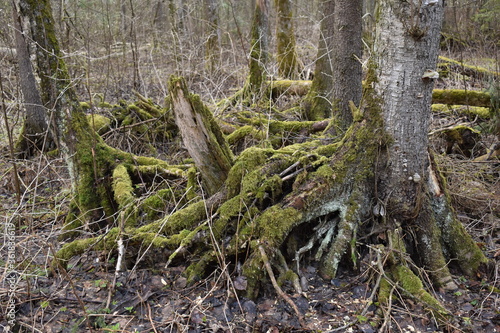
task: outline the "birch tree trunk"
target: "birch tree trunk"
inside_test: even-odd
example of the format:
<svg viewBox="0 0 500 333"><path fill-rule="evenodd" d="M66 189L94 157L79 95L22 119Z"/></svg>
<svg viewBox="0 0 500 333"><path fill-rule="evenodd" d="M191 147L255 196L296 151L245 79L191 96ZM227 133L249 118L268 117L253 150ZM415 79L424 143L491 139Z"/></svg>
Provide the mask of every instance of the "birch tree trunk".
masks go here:
<svg viewBox="0 0 500 333"><path fill-rule="evenodd" d="M383 1L379 2L379 19L376 26L373 54L375 62L374 77L368 80L373 86L376 100L382 109L384 128L391 141L380 160L384 161L379 167L380 171L376 194L378 202L386 202L384 221L393 229L401 226L411 234L415 234L414 242L418 260L429 270L434 281L438 285L453 287L444 252L449 254L458 261L463 271L468 272L476 271L480 264L486 262L485 258L457 220L449 205L444 186L439 180L439 176L428 150L428 131L431 112L430 108L434 83L426 74L435 70L438 56L440 32L443 15L443 1Z"/></svg>

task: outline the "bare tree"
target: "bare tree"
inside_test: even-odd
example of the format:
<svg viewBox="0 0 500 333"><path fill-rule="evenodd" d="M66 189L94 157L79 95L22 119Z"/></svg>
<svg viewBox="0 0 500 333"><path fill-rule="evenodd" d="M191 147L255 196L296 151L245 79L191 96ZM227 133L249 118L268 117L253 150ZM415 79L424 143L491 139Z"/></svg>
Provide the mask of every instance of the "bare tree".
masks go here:
<svg viewBox="0 0 500 333"><path fill-rule="evenodd" d="M339 128L341 132L346 130L352 122L352 108L351 103L359 107L362 91L362 67L361 62L363 47L361 38L362 32L362 0L335 0L334 26L332 58L332 78L333 82L332 93L333 114L335 127Z"/></svg>
<svg viewBox="0 0 500 333"><path fill-rule="evenodd" d="M320 34L318 46L318 51L315 64L314 78L310 90L303 103L304 113L305 117L310 120L316 120L331 116L332 112L333 79L332 58L332 53L334 48L333 39L335 28L334 18L335 4L335 0L326 0L321 3L320 16Z"/></svg>
<svg viewBox="0 0 500 333"><path fill-rule="evenodd" d="M267 75L266 70L266 66L268 59L269 46L268 45L268 37L269 31L268 20L269 0L256 0L251 32L251 44L249 64L249 73L246 86L244 96L248 97L251 95L262 96L262 89Z"/></svg>
<svg viewBox="0 0 500 333"><path fill-rule="evenodd" d="M24 124L19 138L16 144L16 150L25 157L31 157L36 149L41 150L49 148L52 142L52 136L48 134L47 115L37 85L33 70L27 43L25 39L28 35L29 31L24 31L18 11L15 7L13 9L13 22L16 44L20 85L23 96L24 106L26 113ZM12 6L15 6L15 1Z"/></svg>
<svg viewBox="0 0 500 333"><path fill-rule="evenodd" d="M284 78L289 79L297 79L299 72L299 64L296 49L296 44L294 32L292 4L291 0L275 0L277 22L276 25L277 61L278 65L278 74Z"/></svg>
<svg viewBox="0 0 500 333"><path fill-rule="evenodd" d="M205 68L207 69L209 73L213 73L215 70L219 62L220 50L220 43L219 36L220 32L219 27L218 0L205 0L204 3L206 21L207 21L205 32L207 36L206 38L205 49L206 64Z"/></svg>

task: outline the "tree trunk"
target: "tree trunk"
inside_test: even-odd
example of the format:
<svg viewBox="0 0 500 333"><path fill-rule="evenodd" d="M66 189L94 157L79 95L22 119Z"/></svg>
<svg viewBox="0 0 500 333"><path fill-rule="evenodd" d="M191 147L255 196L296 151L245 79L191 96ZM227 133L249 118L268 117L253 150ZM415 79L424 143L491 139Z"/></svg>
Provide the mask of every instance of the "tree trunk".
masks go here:
<svg viewBox="0 0 500 333"><path fill-rule="evenodd" d="M46 118L46 114L33 72L27 43L24 36L27 32L23 27L16 3L13 0L13 16L18 64L20 84L21 90L23 94L23 98L26 115L21 133L16 145L16 150L25 157L33 156L35 149L43 150L51 147L52 142L52 137L49 133Z"/></svg>
<svg viewBox="0 0 500 333"><path fill-rule="evenodd" d="M206 63L205 67L209 73L214 73L219 63L220 52L219 27L218 4L218 0L204 0L205 10L205 17L207 22L205 32L207 36L205 46L205 55Z"/></svg>
<svg viewBox="0 0 500 333"><path fill-rule="evenodd" d="M334 48L333 39L335 28L334 20L335 4L335 0L326 0L321 3L322 9L320 13L320 34L313 81L309 92L304 101L303 105L305 118L309 120L316 120L331 117L332 105L333 85L332 53Z"/></svg>
<svg viewBox="0 0 500 333"><path fill-rule="evenodd" d="M267 74L266 67L268 56L268 4L269 0L256 0L254 14L251 31L251 45L249 65L249 74L243 97L252 99L261 97L263 88Z"/></svg>
<svg viewBox="0 0 500 333"><path fill-rule="evenodd" d="M30 23L31 35L36 45L36 69L39 77L43 103L52 114L54 121L60 150L68 167L75 199L71 202L71 210L67 217L68 228L75 228L81 226L82 221L90 218L100 221L105 221L116 212L116 204L113 197L111 173L113 168L119 161L127 159L126 154L120 154L106 146L99 137L91 128L78 100L61 53L55 33L51 6L49 0L19 0L19 7L23 16L27 18Z"/></svg>
<svg viewBox="0 0 500 333"><path fill-rule="evenodd" d="M351 102L358 108L361 100L362 88L362 67L361 63L363 48L361 36L362 32L362 0L335 0L335 6L333 42L334 47L332 51L332 72L333 88L332 97L333 115L335 119L333 128L338 128L340 132L344 132L350 125L353 119Z"/></svg>
<svg viewBox="0 0 500 333"><path fill-rule="evenodd" d="M292 79L294 80L298 78L299 70L297 55L296 50L296 45L294 33L293 20L292 4L291 0L275 0L276 11L277 13L276 34L277 52L278 74L285 79Z"/></svg>
<svg viewBox="0 0 500 333"><path fill-rule="evenodd" d="M414 234L415 258L429 270L434 282L438 285L452 287L453 285L446 263L445 252L458 261L463 271L467 272L476 271L481 263L486 263L486 259L452 213L447 196L427 150L433 80L423 77L427 70L435 70L439 48L439 39L443 13L443 2L429 4L414 0L408 2L380 3L373 54L375 61L374 68L370 74L374 76L366 83L373 85L375 98L383 111L384 128L391 141L379 161L383 161L379 166L379 180L377 184L376 201L386 203L384 209L387 214L383 219L390 229L401 225L409 234ZM463 247L457 246L458 242L462 242Z"/></svg>
<svg viewBox="0 0 500 333"><path fill-rule="evenodd" d="M166 26L167 18L165 4L165 0L158 0L156 3L154 10L154 14L153 23L155 25L156 29L156 33L163 34L166 32Z"/></svg>

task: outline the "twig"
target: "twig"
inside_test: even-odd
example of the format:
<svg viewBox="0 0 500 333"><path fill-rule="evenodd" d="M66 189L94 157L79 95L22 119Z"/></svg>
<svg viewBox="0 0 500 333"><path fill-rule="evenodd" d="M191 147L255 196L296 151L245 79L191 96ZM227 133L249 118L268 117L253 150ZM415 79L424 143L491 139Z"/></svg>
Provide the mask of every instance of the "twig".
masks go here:
<svg viewBox="0 0 500 333"><path fill-rule="evenodd" d="M298 318L300 325L304 328L306 327L306 323L305 323L302 315L296 305L282 290L279 286L276 280L270 264L269 259L262 246L263 245L259 245L259 250L261 254L263 262L273 285L273 286L280 297L281 297L292 307L296 314Z"/></svg>
<svg viewBox="0 0 500 333"><path fill-rule="evenodd" d="M10 155L13 165L13 171L14 185L16 192L16 197L18 206L21 199L21 194L19 178L17 170L17 164L13 161L15 161L14 146L7 115L5 99L4 99L2 79L3 79L0 72L0 91L2 103L2 107L7 134L8 138Z"/></svg>
<svg viewBox="0 0 500 333"><path fill-rule="evenodd" d="M125 221L125 210L120 212L119 219L120 217L119 226L119 236L117 241L118 253L117 261L113 281L108 293L107 303L106 304L106 308L110 307L112 295L114 291L116 286L116 282L119 276L122 269L122 262L125 255L125 250L123 242L123 237Z"/></svg>
<svg viewBox="0 0 500 333"><path fill-rule="evenodd" d="M150 304L146 302L147 307L148 311L148 318L152 326L152 330L153 329L155 333L158 333L158 331L157 331L153 321L152 318L152 313L151 309Z"/></svg>
<svg viewBox="0 0 500 333"><path fill-rule="evenodd" d="M384 310L384 321L380 328L379 327L379 332L383 332L388 323L390 318L390 314L392 310L392 299L393 293L396 288L396 286L393 286L391 289L388 299L388 305L386 310Z"/></svg>
<svg viewBox="0 0 500 333"><path fill-rule="evenodd" d="M69 283L72 289L73 293L78 301L79 305L81 306L86 323L88 328L91 333L93 332L92 326L90 322L89 316L86 309L85 305L82 300L78 294L73 282L71 278L66 270L61 264L52 245L49 244L50 251L51 251L54 258L55 262L62 273Z"/></svg>

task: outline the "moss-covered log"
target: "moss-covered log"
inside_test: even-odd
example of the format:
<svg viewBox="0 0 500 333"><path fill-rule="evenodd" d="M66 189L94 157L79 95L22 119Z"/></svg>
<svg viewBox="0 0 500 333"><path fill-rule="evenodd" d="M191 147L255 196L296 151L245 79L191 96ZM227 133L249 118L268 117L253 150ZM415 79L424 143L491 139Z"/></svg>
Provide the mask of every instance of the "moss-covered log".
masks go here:
<svg viewBox="0 0 500 333"><path fill-rule="evenodd" d="M435 103L451 105L468 105L482 107L491 107L491 97L489 93L477 91L467 90L451 89L447 90L439 89L434 89L432 96L432 102Z"/></svg>
<svg viewBox="0 0 500 333"><path fill-rule="evenodd" d="M435 104L434 104L431 107L432 111L437 114L454 115L459 115L468 117L473 118L477 117L480 119L485 120L490 119L493 115L491 109L487 107L476 106L460 105Z"/></svg>
<svg viewBox="0 0 500 333"><path fill-rule="evenodd" d="M451 71L461 73L461 74L481 80L487 79L491 77L500 77L500 72L495 71L491 71L483 67L471 65L442 56L439 56L439 60L438 67L440 72L440 76L446 77Z"/></svg>
<svg viewBox="0 0 500 333"><path fill-rule="evenodd" d="M491 107L491 95L487 92L483 92L470 90L450 89L442 90L444 89L433 89L432 102L436 104L457 105L467 105L487 108ZM272 96L279 96L283 94L297 95L302 96L306 94L311 87L311 81L278 80L278 81L269 81Z"/></svg>

